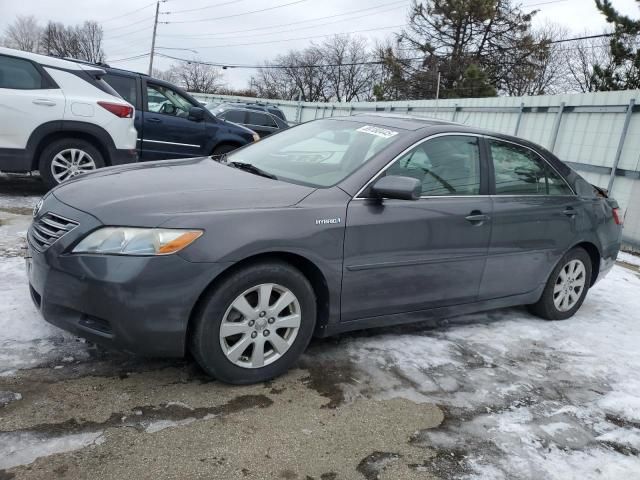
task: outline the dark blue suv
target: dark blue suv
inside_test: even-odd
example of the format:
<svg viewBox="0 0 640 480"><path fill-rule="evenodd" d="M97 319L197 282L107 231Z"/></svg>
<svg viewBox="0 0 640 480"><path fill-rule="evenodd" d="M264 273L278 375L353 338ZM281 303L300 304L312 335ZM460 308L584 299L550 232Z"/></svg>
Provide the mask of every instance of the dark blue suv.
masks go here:
<svg viewBox="0 0 640 480"><path fill-rule="evenodd" d="M181 89L167 82L139 73L102 66L107 73L103 78L110 86L135 107L135 124L138 134L137 144L140 161L193 157L222 154L259 139L258 135L250 129L217 118L196 100Z"/></svg>

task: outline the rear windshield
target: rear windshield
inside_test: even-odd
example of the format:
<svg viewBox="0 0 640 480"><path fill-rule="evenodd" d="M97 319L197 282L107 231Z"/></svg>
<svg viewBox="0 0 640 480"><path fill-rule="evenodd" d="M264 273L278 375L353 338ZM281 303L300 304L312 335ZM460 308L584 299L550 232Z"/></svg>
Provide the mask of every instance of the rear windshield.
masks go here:
<svg viewBox="0 0 640 480"><path fill-rule="evenodd" d="M328 119L309 122L283 131L228 155L230 161L249 163L283 180L318 187L327 187L335 185L347 177L375 155L383 150L403 136L406 132L400 129L376 126L354 121L337 121Z"/></svg>

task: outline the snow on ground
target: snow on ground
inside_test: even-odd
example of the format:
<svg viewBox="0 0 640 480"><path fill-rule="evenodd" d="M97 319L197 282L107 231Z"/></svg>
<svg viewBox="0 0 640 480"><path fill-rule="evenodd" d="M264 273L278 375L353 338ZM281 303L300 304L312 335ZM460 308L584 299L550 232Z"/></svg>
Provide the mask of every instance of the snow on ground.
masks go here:
<svg viewBox="0 0 640 480"><path fill-rule="evenodd" d="M74 434L57 437L51 437L29 432L14 432L0 433L0 469L5 469L20 465L29 464L39 457L77 450L104 442L103 431L94 432Z"/></svg>
<svg viewBox="0 0 640 480"><path fill-rule="evenodd" d="M405 397L418 402L433 402L443 406L447 417L441 428L415 433L415 444L451 452L459 477L504 479L599 479L636 478L640 471L640 297L640 275L617 265L605 280L595 286L574 318L559 322L546 322L527 313L525 309L501 310L451 319L433 329L406 326L403 333L389 333L368 338L354 338L341 342L330 355L347 355L356 368L354 382L344 387L351 399L362 395L380 398Z"/></svg>
<svg viewBox="0 0 640 480"><path fill-rule="evenodd" d="M618 255L617 260L624 263L635 266L640 267L640 255L624 252L620 251Z"/></svg>

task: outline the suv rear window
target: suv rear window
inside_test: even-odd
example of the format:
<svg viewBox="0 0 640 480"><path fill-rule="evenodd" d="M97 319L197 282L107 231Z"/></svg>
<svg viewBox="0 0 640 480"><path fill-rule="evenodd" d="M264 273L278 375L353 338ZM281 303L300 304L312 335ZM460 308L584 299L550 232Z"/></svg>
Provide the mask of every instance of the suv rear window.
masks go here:
<svg viewBox="0 0 640 480"><path fill-rule="evenodd" d="M104 80L124 99L131 104L137 107L137 92L136 79L134 78L109 73L104 76Z"/></svg>

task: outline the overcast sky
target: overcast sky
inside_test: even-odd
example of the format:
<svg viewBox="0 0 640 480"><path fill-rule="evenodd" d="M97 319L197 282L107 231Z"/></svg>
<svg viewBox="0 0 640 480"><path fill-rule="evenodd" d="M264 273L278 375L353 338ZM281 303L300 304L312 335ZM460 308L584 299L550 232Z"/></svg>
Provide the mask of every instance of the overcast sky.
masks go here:
<svg viewBox="0 0 640 480"><path fill-rule="evenodd" d="M182 58L197 58L212 62L256 65L295 48L302 48L312 41L321 42L328 34L354 32L368 39L371 44L390 36L406 23L409 0L166 0L160 4L160 21L165 23L158 24L157 51ZM105 32L105 48L108 62L113 66L147 72L149 57L130 60L120 60L150 52L155 2L149 0L0 0L0 31L4 33L5 28L18 15L34 15L43 25L49 20L70 24L92 19L102 24ZM607 24L597 10L593 0L520 0L525 11L540 9L534 23L539 24L548 21L563 24L577 35L586 30L600 32ZM241 88L246 86L252 69L226 69L224 78L230 87ZM640 10L635 0L613 0L613 6L635 18L640 17ZM157 56L153 66L163 69L168 68L173 60ZM193 49L196 53L179 49Z"/></svg>

